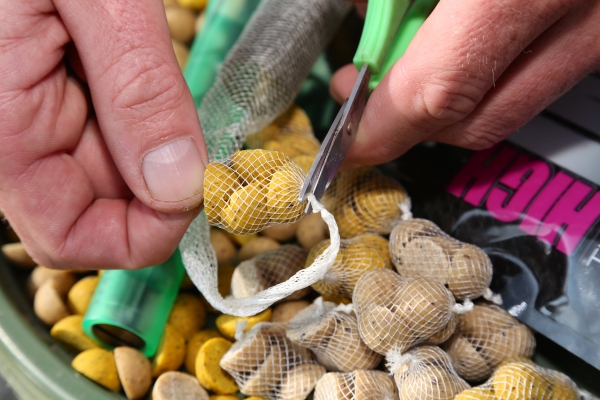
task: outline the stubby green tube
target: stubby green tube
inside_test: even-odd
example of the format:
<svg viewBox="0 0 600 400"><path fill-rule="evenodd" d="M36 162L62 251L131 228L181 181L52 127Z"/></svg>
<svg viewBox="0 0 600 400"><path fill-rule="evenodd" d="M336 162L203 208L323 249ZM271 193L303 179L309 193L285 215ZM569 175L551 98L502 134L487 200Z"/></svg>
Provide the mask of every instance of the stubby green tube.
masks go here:
<svg viewBox="0 0 600 400"><path fill-rule="evenodd" d="M178 292L185 270L178 249L165 263L138 270L108 270L103 273L83 320L83 328L86 334L103 346L110 349L119 346L129 346L139 349L146 357L152 357L155 353L160 341L171 309Z"/></svg>

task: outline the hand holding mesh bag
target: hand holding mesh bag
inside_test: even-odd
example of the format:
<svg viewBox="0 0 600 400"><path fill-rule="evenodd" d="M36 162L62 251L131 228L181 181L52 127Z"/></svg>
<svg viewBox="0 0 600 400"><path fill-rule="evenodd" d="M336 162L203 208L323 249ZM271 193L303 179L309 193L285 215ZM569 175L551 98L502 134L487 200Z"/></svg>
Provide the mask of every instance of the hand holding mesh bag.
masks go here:
<svg viewBox="0 0 600 400"><path fill-rule="evenodd" d="M468 380L482 380L488 378L496 367L502 362L511 358L528 358L532 356L536 345L535 339L530 329L524 325L502 308L486 302L477 302L472 311L460 316L458 325L455 334L442 346L448 353L458 374Z"/></svg>
<svg viewBox="0 0 600 400"><path fill-rule="evenodd" d="M286 327L286 334L289 339L300 346L309 348L315 354L317 361L331 371L337 371L350 372L356 370L367 370L376 368L383 357L369 348L361 339L356 317L349 306L338 306L334 303L322 301L320 297L310 306L302 310L292 319L288 323Z"/></svg>
<svg viewBox="0 0 600 400"><path fill-rule="evenodd" d="M398 222L390 234L390 257L398 273L405 277L412 277L419 276L432 278L446 286L450 290L457 300L474 299L484 295L489 289L493 273L491 261L484 251L476 246L458 241L445 233L434 223L427 220L417 218Z"/></svg>
<svg viewBox="0 0 600 400"><path fill-rule="evenodd" d="M248 135L261 130L285 111L292 103L317 58L322 52L351 8L351 4L341 0L263 0L248 23L233 49L229 53L213 85L204 98L198 113L205 139L210 161L221 160L230 156L241 147ZM272 287L250 298L238 299L224 299L218 291L216 258L209 242L209 225L204 212L192 222L180 244L182 258L189 276L210 304L221 312L243 316L253 315L297 290L308 286L320 278L332 261L338 249L338 235L334 220L326 211L322 209L323 219L328 225L333 239L330 250L310 268L300 271L289 281ZM318 204L313 204L313 208L321 210ZM218 197L212 199L218 204Z"/></svg>

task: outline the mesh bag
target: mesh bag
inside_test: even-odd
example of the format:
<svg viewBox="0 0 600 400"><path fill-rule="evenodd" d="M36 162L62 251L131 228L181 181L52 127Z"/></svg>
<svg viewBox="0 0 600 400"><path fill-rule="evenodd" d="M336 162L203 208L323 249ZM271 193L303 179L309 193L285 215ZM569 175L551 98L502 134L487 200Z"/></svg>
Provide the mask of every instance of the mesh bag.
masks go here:
<svg viewBox="0 0 600 400"><path fill-rule="evenodd" d="M452 400L460 392L470 387L464 380L457 375L447 354L437 346L419 346L403 354L393 352L387 356L388 367L393 374L399 391L399 400Z"/></svg>
<svg viewBox="0 0 600 400"><path fill-rule="evenodd" d="M236 44L228 55L213 85L204 98L198 113L201 122L210 160L222 160L230 156L241 147L248 134L259 132L289 107L313 65L351 8L351 4L342 0L263 0L253 15ZM300 271L289 281L270 288L250 298L238 299L223 299L217 288L217 264L215 255L209 240L209 227L207 216L204 212L192 222L180 244L182 259L189 276L211 305L221 312L242 316L253 315L265 309L273 303L318 280L332 262L337 252L337 229L334 219L316 203L312 205L320 211L329 227L332 240L330 248L311 268ZM213 198L214 203L219 203L219 198ZM261 214L254 209L253 214Z"/></svg>
<svg viewBox="0 0 600 400"><path fill-rule="evenodd" d="M411 218L410 207L410 199L401 184L395 180L384 175L376 169L370 167L352 171L339 173L328 188L323 199L324 205L335 217L342 238L350 238L366 233L389 234L394 226L401 220Z"/></svg>
<svg viewBox="0 0 600 400"><path fill-rule="evenodd" d="M334 371L350 372L356 370L366 370L373 369L378 366L382 358L380 354L376 353L364 344L360 336L356 317L349 306L339 306L331 302L323 302L320 297L310 306L301 311L289 321L286 327L286 334L289 339L300 346L309 348L315 355L318 362L329 370Z"/></svg>
<svg viewBox="0 0 600 400"><path fill-rule="evenodd" d="M207 167L204 180L204 203L206 215L210 224L221 228L233 234L247 235L259 232L271 225L296 222L303 216L306 205L298 199L306 175L300 168L281 152L257 149L238 151L228 158L222 161L210 163Z"/></svg>
<svg viewBox="0 0 600 400"><path fill-rule="evenodd" d="M432 222L424 219L411 219L397 223L390 235L390 257L397 271L404 277L424 276L434 279L446 286L458 300L474 299L484 295L489 298L489 286L491 282L493 273L491 261L484 251L476 246L458 241L445 233L436 225Z"/></svg>
<svg viewBox="0 0 600 400"><path fill-rule="evenodd" d="M538 366L528 359L508 362L500 365L489 380L484 385L465 390L456 396L454 400L518 400L522 399L541 400L575 400L596 398L583 391L579 390L571 379L563 373Z"/></svg>
<svg viewBox="0 0 600 400"><path fill-rule="evenodd" d="M231 294L237 298L249 297L255 295L268 288L286 281L296 273L304 268L308 252L300 246L290 244L262 253L255 257L245 261L236 267L231 280ZM288 296L286 300L300 299L310 292L310 286L299 290Z"/></svg>
<svg viewBox="0 0 600 400"><path fill-rule="evenodd" d="M259 132L249 135L246 140L246 147L253 149L263 149L282 152L295 161L299 161L304 164L303 160L313 160L320 148L320 144L314 135L311 123L305 112L299 106L293 105L281 115L273 122Z"/></svg>
<svg viewBox="0 0 600 400"><path fill-rule="evenodd" d="M221 359L220 366L234 378L242 393L246 395L260 396L265 398L281 400L286 399L303 399L312 391L318 380L326 372L323 367L315 363L309 350L296 345L286 337L284 324L274 323L259 323L242 336Z"/></svg>
<svg viewBox="0 0 600 400"><path fill-rule="evenodd" d="M384 372L380 371L369 371L357 370L357 371L346 373L339 373L331 372L324 375L318 382L315 389L314 400L398 400L398 392L395 384L391 376Z"/></svg>
<svg viewBox="0 0 600 400"><path fill-rule="evenodd" d="M251 18L239 39L228 55L213 85L206 95L198 111L211 161L225 158L240 148L248 135L262 130L284 112L289 107L315 62L352 6L342 0L264 0Z"/></svg>
<svg viewBox="0 0 600 400"><path fill-rule="evenodd" d="M401 353L416 345L425 343L438 344L448 339L455 330L458 319L455 314L468 311L470 307L456 304L453 295L442 285L433 279L420 277L404 278L392 271L385 268L366 272L358 281L352 298L354 309L357 315L360 334L364 342L374 351L385 355L392 351Z"/></svg>
<svg viewBox="0 0 600 400"><path fill-rule="evenodd" d="M389 257L388 242L384 237L372 234L366 234L354 238L342 240L340 244L340 250L334 262L322 279L312 285L315 290L325 297L341 297L350 299L359 278L368 271L381 268L392 269ZM314 259L321 254L329 244L329 240L325 240L312 248L307 259L307 266L311 265Z"/></svg>
<svg viewBox="0 0 600 400"><path fill-rule="evenodd" d="M458 374L468 380L476 381L488 378L496 367L504 360L517 357L531 357L535 348L535 339L529 328L521 323L506 311L496 305L478 301L471 312L460 316L456 332L448 342L444 343L444 348L450 356L454 367Z"/></svg>

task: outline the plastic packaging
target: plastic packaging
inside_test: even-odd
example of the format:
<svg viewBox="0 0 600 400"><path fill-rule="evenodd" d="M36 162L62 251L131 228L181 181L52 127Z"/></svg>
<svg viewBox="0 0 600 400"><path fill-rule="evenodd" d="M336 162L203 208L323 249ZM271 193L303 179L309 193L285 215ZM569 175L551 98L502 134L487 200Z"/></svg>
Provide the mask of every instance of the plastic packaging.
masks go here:
<svg viewBox="0 0 600 400"><path fill-rule="evenodd" d="M494 278L490 289L503 295L505 309L534 329L600 369L600 311L598 307L600 271L600 128L596 122L600 108L592 96L600 96L600 78L592 74L570 93L570 102L579 106L550 107L505 141L488 150L475 152L429 143L422 144L386 167L391 174L399 176L413 199L414 216L431 219L454 238L482 247L490 257L494 266Z"/></svg>

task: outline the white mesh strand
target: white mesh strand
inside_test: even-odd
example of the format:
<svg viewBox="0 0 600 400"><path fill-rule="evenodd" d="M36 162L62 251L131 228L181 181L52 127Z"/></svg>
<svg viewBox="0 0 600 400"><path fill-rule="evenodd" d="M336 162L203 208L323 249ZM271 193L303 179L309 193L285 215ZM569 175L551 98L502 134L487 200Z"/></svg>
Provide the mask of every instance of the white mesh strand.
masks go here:
<svg viewBox="0 0 600 400"><path fill-rule="evenodd" d="M296 273L304 268L308 252L300 246L289 244L260 254L249 260L243 262L237 266L233 274L231 282L231 294L236 298L249 297L257 294L263 290L286 281ZM299 290L287 297L286 300L292 300L301 298L308 294L310 287Z"/></svg>
<svg viewBox="0 0 600 400"><path fill-rule="evenodd" d="M491 282L493 273L491 261L484 251L476 246L461 242L449 236L432 222L424 219L411 219L397 223L390 235L390 257L397 271L404 277L424 276L434 279L446 286L458 300L473 299L483 296Z"/></svg>
<svg viewBox="0 0 600 400"><path fill-rule="evenodd" d="M321 53L352 5L344 0L264 0L252 17L241 36L225 61L214 84L206 95L198 112L211 161L226 158L241 147L247 135L261 130L290 106L315 61ZM333 240L326 255L315 262L314 267L299 271L290 281L273 287L248 299L223 300L217 289L217 264L214 250L210 244L209 226L204 212L192 222L180 244L182 259L189 276L210 304L221 312L241 316L256 314L275 302L319 279L332 262L340 246ZM323 210L323 217L329 227L332 239L339 234L332 215Z"/></svg>
<svg viewBox="0 0 600 400"><path fill-rule="evenodd" d="M256 149L236 151L232 156L220 161L211 163L207 166L204 179L204 204L206 215L210 224L221 228L233 234L246 235L257 233L270 226L296 222L303 216L307 203L299 201L300 192L306 176L302 169L281 152Z"/></svg>
<svg viewBox="0 0 600 400"><path fill-rule="evenodd" d="M572 380L563 373L541 367L528 360L516 360L501 364L488 381L482 385L465 390L456 396L454 400L518 400L522 399L543 400L568 400L591 399L596 397L587 397L585 391L580 391Z"/></svg>
<svg viewBox="0 0 600 400"><path fill-rule="evenodd" d="M398 400L398 392L395 384L391 376L384 372L380 371L371 371L357 370L357 371L346 373L339 373L331 372L324 375L318 382L315 389L314 400Z"/></svg>
<svg viewBox="0 0 600 400"><path fill-rule="evenodd" d="M289 107L314 63L351 7L349 3L342 0L264 0L251 18L239 39L228 55L213 85L204 98L199 111L199 115L211 161L225 158L241 147L248 134L260 131Z"/></svg>
<svg viewBox="0 0 600 400"><path fill-rule="evenodd" d="M401 355L393 352L387 356L388 367L393 374L399 391L399 400L452 400L460 392L470 387L464 380L457 375L452 366L450 359L446 353L438 347L432 346L419 346Z"/></svg>
<svg viewBox="0 0 600 400"><path fill-rule="evenodd" d="M364 342L374 351L385 355L392 351L403 352L416 345L426 343L438 344L448 339L456 327L457 319L454 314L463 311L456 307L454 298L450 292L438 282L432 279L423 277L403 278L395 272L387 269L376 269L368 272L361 277L356 285L352 300L358 320L360 334Z"/></svg>
<svg viewBox="0 0 600 400"><path fill-rule="evenodd" d="M312 350L316 357L317 361L331 371L350 372L356 370L366 370L373 369L379 365L382 356L371 350L361 339L356 317L351 310L345 310L343 306L339 307L333 302L323 302L320 297L310 306L299 312L286 326L286 334L294 343Z"/></svg>
<svg viewBox="0 0 600 400"><path fill-rule="evenodd" d="M290 341L285 335L285 329L283 324L273 323L259 323L242 336L221 359L220 366L234 378L242 393L246 395L260 396L270 399L281 400L304 399L312 390L317 381L326 371L323 367L315 363L309 350L303 348Z"/></svg>
<svg viewBox="0 0 600 400"><path fill-rule="evenodd" d="M329 229L331 240L329 247L307 268L299 271L286 281L271 287L251 297L224 299L218 290L218 268L215 254L209 240L209 227L206 218L197 218L184 237L180 245L182 250L182 258L189 276L210 304L216 309L222 313L239 316L251 316L263 311L274 303L312 284L320 279L332 265L339 250L340 244L339 233L333 217L313 196L309 196L314 212L320 212Z"/></svg>
<svg viewBox="0 0 600 400"><path fill-rule="evenodd" d="M341 238L349 238L366 233L389 234L394 226L401 220L411 218L410 207L410 199L402 185L395 180L382 174L379 170L370 167L357 170L339 173L332 182L323 199L324 205L335 217L339 227Z"/></svg>
<svg viewBox="0 0 600 400"><path fill-rule="evenodd" d="M535 348L535 339L529 328L521 323L502 308L486 302L478 302L471 312L460 316L460 320L457 327L456 332L448 342L444 343L444 348L452 359L453 365L458 374L467 380L480 381L489 377L494 369L503 361L513 358L528 358L532 356Z"/></svg>
<svg viewBox="0 0 600 400"><path fill-rule="evenodd" d="M253 149L263 149L281 151L302 167L306 166L310 167L320 147L320 143L314 135L311 123L307 115L301 108L296 105L292 105L289 109L261 131L249 135L246 139L246 147Z"/></svg>
<svg viewBox="0 0 600 400"><path fill-rule="evenodd" d="M338 254L334 263L320 281L313 283L313 288L322 295L329 298L334 297L351 298L356 284L359 278L365 273L371 270L382 268L392 269L389 254L389 247L387 239L375 234L364 234L353 238L342 240L340 246L340 253ZM326 240L314 246L309 254L307 261L309 263L326 248L328 241Z"/></svg>

